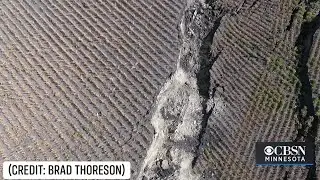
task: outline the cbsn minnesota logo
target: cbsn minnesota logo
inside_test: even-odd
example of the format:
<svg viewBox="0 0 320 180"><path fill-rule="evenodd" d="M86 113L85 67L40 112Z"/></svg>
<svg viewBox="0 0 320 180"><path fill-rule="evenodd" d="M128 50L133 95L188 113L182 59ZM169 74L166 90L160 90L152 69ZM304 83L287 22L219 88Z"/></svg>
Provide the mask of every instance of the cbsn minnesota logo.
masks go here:
<svg viewBox="0 0 320 180"><path fill-rule="evenodd" d="M303 165L305 166L314 164L315 157L314 152L314 146L312 143L306 142L257 142L256 145L256 164L259 165Z"/></svg>

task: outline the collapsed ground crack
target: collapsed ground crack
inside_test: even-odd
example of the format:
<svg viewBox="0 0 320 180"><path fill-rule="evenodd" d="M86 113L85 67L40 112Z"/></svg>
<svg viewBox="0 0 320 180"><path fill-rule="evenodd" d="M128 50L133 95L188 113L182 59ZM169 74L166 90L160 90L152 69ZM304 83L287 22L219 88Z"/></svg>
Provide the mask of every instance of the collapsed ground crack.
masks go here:
<svg viewBox="0 0 320 180"><path fill-rule="evenodd" d="M298 63L296 72L300 83L300 90L298 96L298 117L299 121L302 126L298 131L298 136L297 134L296 141L302 138L305 138L305 141L312 142L315 146L315 139L317 134L319 122L319 118L316 114L315 108L313 102L312 91L313 93L308 72L308 62L313 42L313 37L316 31L316 30L320 28L320 15L318 14L313 20L309 22L307 21L303 22L301 26L301 30L295 45L298 49ZM317 177L316 170L316 165L309 168L307 179L313 179ZM312 120L311 124L306 123L311 120ZM306 110L306 113L302 112Z"/></svg>
<svg viewBox="0 0 320 180"><path fill-rule="evenodd" d="M206 130L209 118L211 115L213 110L213 106L208 112L207 109L207 104L210 98L210 69L211 71L213 65L216 61L221 53L220 51L213 59L212 57L211 46L213 42L213 39L214 35L221 23L221 19L224 17L222 16L216 20L212 29L204 39L200 48L199 55L200 67L199 71L196 75L197 79L197 84L199 92L199 95L203 98L202 105L202 117L201 128L198 139L198 144L196 148L196 155L192 162L192 166L193 168L199 156L200 152L199 148L202 143L202 140ZM215 91L215 87L212 92L212 98L213 98Z"/></svg>

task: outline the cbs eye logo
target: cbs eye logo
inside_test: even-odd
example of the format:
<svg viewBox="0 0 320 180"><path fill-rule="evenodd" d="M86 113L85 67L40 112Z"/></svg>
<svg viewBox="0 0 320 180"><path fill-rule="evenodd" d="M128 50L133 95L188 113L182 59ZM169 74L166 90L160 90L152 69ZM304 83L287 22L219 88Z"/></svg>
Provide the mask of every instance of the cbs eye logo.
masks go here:
<svg viewBox="0 0 320 180"><path fill-rule="evenodd" d="M266 156L267 154L269 156L273 154L274 152L274 150L272 146L267 146L264 148L264 152Z"/></svg>

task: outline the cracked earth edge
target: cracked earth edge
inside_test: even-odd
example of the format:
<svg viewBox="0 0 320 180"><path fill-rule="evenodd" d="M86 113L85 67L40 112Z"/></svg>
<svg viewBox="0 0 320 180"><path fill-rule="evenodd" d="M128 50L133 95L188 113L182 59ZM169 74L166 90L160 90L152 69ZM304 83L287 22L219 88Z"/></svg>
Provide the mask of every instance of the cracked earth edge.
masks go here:
<svg viewBox="0 0 320 180"><path fill-rule="evenodd" d="M175 73L169 78L160 91L154 104L151 121L155 131L153 142L149 148L139 173L138 179L199 179L202 175L193 173L192 169L196 162L199 155L199 149L201 146L202 137L205 131L209 117L213 111L214 103L214 92L218 85L210 84L210 70L219 54L212 54L211 49L212 41L216 31L227 14L230 14L229 10L225 8L218 2L201 2L195 1L188 5L184 13L180 26L182 43Z"/></svg>

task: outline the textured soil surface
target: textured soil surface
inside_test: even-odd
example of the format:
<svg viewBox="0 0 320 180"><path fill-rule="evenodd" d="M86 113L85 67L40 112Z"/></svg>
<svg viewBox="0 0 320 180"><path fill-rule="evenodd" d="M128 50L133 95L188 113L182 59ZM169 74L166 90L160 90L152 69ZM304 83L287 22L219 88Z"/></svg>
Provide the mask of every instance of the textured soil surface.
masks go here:
<svg viewBox="0 0 320 180"><path fill-rule="evenodd" d="M183 180L194 179L320 179L320 166L306 167L260 167L255 165L255 142L260 141L310 141L316 145L316 163L320 162L320 18L320 0L178 0L128 0L57 1L49 0L11 1L0 1L0 169L4 160L122 160L131 162L133 179L179 179Z"/></svg>
<svg viewBox="0 0 320 180"><path fill-rule="evenodd" d="M146 179L317 179L319 172L317 167L260 167L255 165L255 142L260 141L288 142L293 141L310 141L316 145L316 154L319 153L318 119L320 114L319 107L319 61L320 1L230 1L218 0L216 1L190 1L186 8L180 25L182 45L176 71L163 87L155 102L155 108L151 121L156 133L141 170L140 175ZM315 162L319 161L318 154Z"/></svg>
<svg viewBox="0 0 320 180"><path fill-rule="evenodd" d="M178 46L178 25L180 21L184 3L180 1L161 0L155 1L136 0L108 1L101 0L83 1L55 0L5 1L0 2L0 105L0 165L5 160L129 160L135 173L144 157L152 139L153 130L150 122L146 117L151 107L154 98L167 77L174 70L179 51Z"/></svg>

